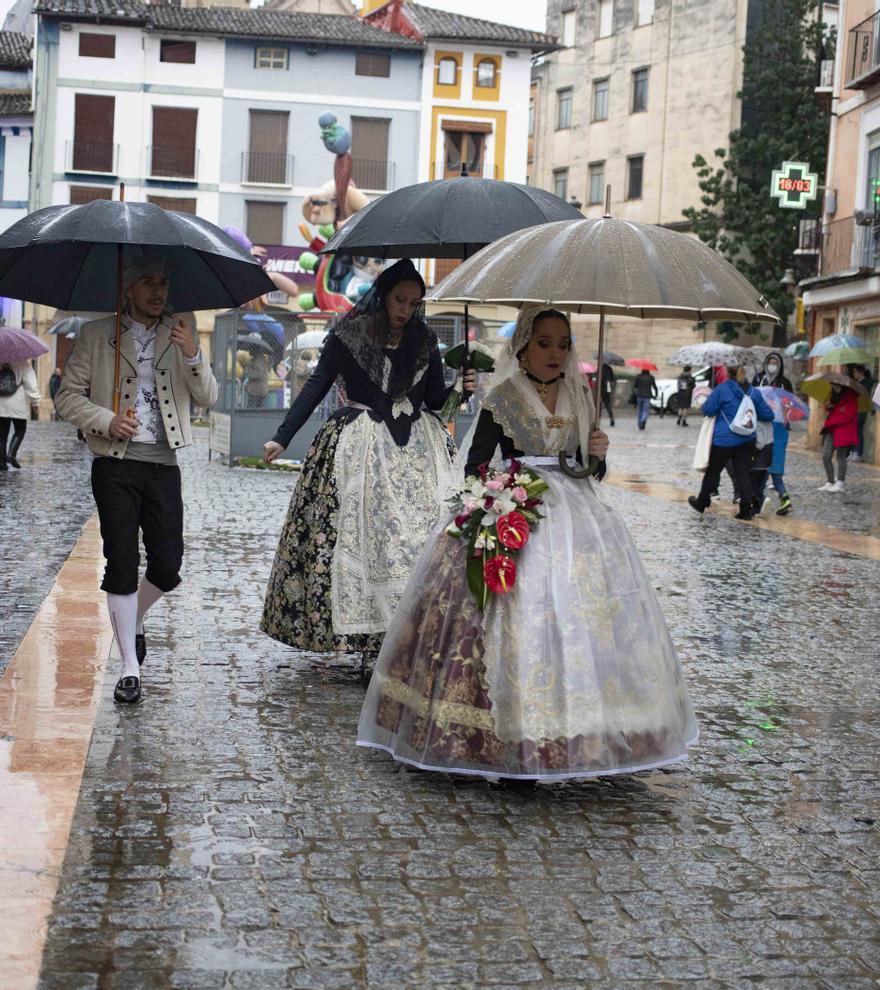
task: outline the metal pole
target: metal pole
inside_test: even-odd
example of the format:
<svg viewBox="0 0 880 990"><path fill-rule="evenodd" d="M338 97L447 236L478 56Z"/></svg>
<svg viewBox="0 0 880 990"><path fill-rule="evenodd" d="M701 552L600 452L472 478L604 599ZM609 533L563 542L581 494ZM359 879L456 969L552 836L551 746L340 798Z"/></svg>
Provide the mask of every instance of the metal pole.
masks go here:
<svg viewBox="0 0 880 990"><path fill-rule="evenodd" d="M597 381L597 393L595 407L595 414L594 429L599 429L602 406L602 393L604 373L604 350L605 328L605 316L604 307L601 307L599 321L598 356Z"/></svg>
<svg viewBox="0 0 880 990"><path fill-rule="evenodd" d="M115 322L115 353L114 376L113 405L113 412L118 416L120 409L121 379L120 361L121 343L121 323L123 267L123 246L121 242L117 247L116 307ZM124 194L125 188L124 183L120 183L120 202L124 202Z"/></svg>

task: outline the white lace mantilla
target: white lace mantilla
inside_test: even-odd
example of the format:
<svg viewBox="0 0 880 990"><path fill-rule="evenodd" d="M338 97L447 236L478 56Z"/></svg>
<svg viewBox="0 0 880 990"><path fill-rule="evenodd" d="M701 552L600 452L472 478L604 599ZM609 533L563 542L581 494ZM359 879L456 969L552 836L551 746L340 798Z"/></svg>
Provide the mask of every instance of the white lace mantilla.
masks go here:
<svg viewBox="0 0 880 990"><path fill-rule="evenodd" d="M424 415L413 424L408 446L398 447L384 423L375 421L368 415L361 415L343 429L336 451L334 466L339 500L336 543L332 565L332 622L336 634L383 633L395 611L409 576L433 526L445 510L441 495L453 484L452 467L445 439L445 430L434 417Z"/></svg>

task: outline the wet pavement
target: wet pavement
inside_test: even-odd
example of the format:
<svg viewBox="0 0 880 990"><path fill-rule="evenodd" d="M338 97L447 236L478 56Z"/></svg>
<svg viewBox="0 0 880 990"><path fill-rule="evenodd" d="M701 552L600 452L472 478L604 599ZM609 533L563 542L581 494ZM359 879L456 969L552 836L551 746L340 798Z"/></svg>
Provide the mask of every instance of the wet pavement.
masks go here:
<svg viewBox="0 0 880 990"><path fill-rule="evenodd" d="M384 756L352 745L363 691L352 670L288 650L257 632L262 596L293 482L290 476L209 465L203 437L185 456L188 551L184 585L149 615L144 704L122 711L111 703L113 672L106 679L43 957L42 988L405 988L762 987L877 988L880 977L880 819L877 608L880 603L880 563L709 513L701 519L684 504L608 484L604 492L625 515L657 588L692 691L703 736L686 763L638 775L522 789L406 771ZM814 455L791 451L790 485L799 517L867 536L877 536L880 471L853 464L849 492L840 500L816 494L823 472ZM694 489L684 431L654 417L642 435L624 418L612 433L612 468L621 476Z"/></svg>

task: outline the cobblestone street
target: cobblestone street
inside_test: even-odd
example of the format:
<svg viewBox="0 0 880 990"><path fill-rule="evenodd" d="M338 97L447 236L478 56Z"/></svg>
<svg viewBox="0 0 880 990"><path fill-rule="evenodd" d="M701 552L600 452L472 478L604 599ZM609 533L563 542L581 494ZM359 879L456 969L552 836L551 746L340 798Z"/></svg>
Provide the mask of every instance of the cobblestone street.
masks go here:
<svg viewBox="0 0 880 990"><path fill-rule="evenodd" d="M643 434L625 417L610 432L612 477L602 490L623 513L646 562L682 658L703 735L686 762L653 772L525 789L405 770L381 753L354 748L363 689L353 667L293 652L258 632L262 597L295 475L226 468L206 459L205 432L183 456L187 552L183 585L149 614L144 703L129 711L113 705L114 663L108 669L46 940L39 985L46 990L198 988L542 988L809 988L857 990L880 987L880 724L877 686L880 561L801 536L736 522L718 509L699 517L674 493L698 487L689 467L697 430L654 417ZM1 480L3 548L1 672L91 510L87 455L63 424L36 424L27 440L25 471ZM788 458L793 520L873 541L880 538L880 470L854 463L843 497L817 494L824 477L819 459L801 449L798 433Z"/></svg>

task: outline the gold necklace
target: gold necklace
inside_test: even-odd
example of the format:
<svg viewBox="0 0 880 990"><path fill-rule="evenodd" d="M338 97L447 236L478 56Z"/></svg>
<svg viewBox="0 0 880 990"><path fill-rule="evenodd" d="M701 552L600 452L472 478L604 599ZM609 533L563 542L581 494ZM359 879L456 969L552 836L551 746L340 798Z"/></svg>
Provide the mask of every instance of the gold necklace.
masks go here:
<svg viewBox="0 0 880 990"><path fill-rule="evenodd" d="M551 380L546 382L538 378L527 371L525 371L526 376L534 386L542 403L546 402L545 401L551 385L555 384L560 378L564 377L562 374Z"/></svg>

